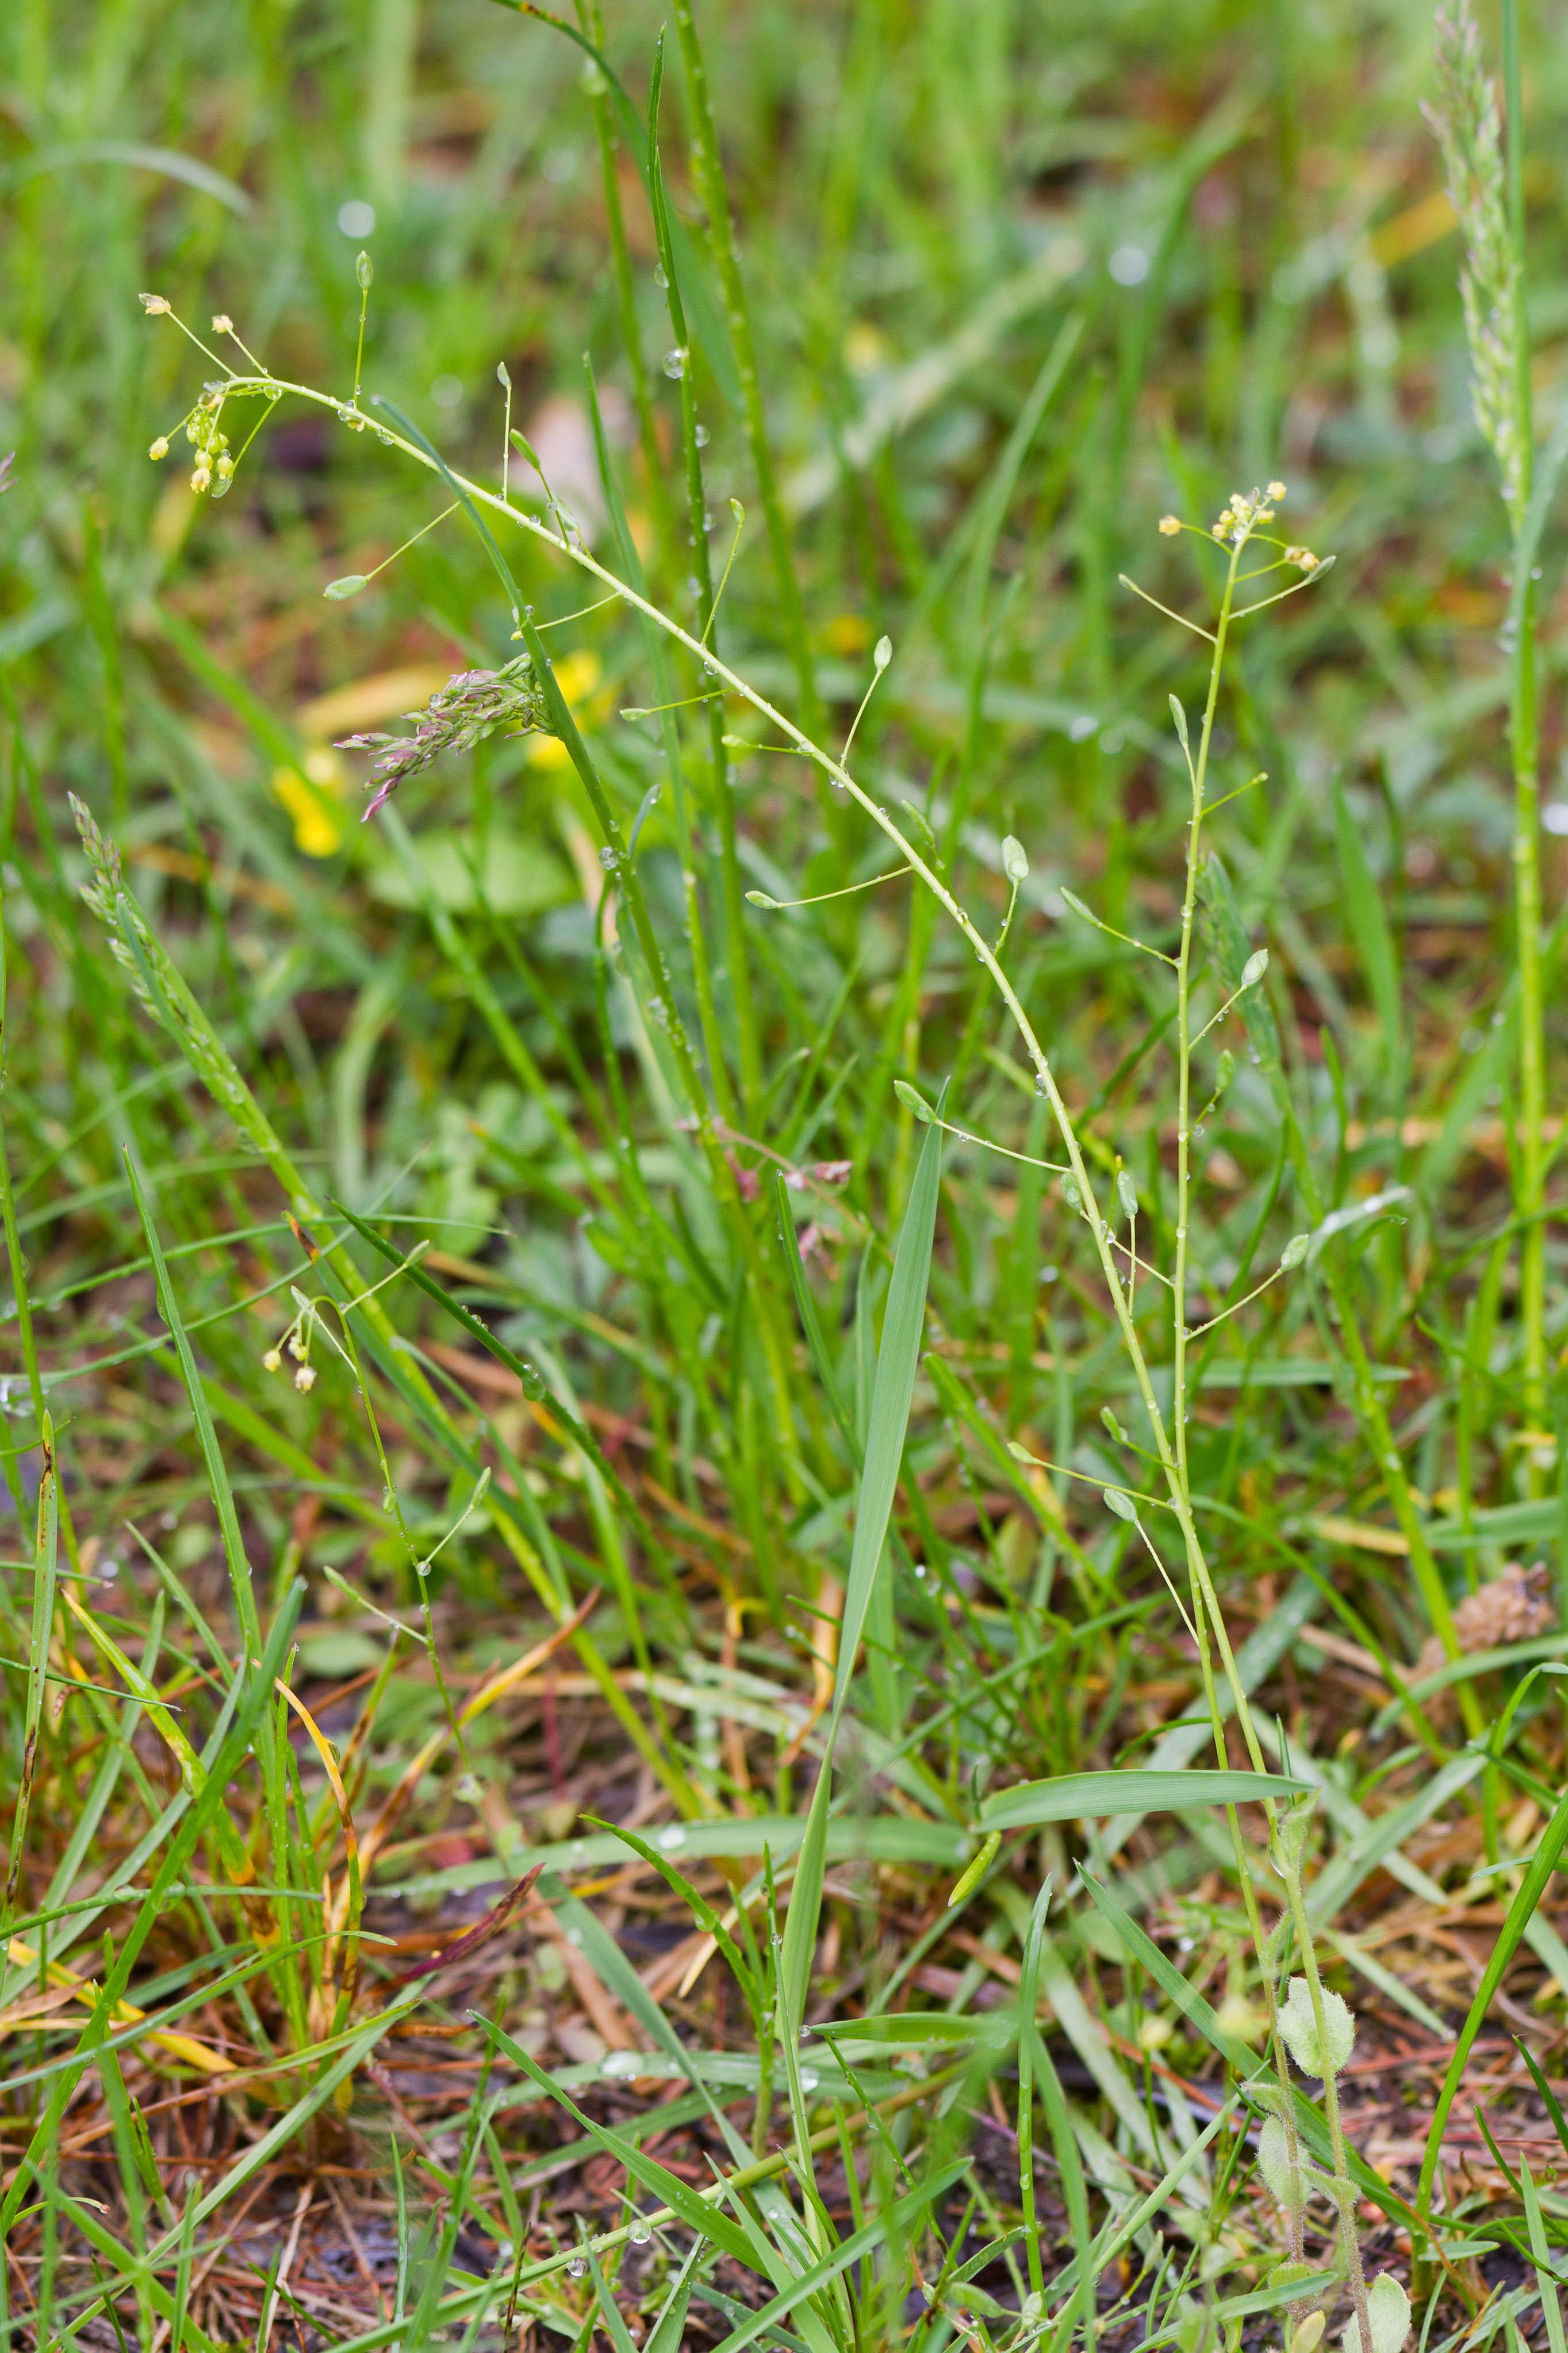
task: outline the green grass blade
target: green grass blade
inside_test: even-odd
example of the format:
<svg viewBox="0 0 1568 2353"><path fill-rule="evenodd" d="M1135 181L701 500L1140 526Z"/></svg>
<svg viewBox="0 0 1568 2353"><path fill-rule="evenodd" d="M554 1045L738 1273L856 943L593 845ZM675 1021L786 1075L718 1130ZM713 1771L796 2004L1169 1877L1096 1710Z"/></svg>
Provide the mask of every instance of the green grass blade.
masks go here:
<svg viewBox="0 0 1568 2353"><path fill-rule="evenodd" d="M204 1384L182 1318L160 1240L133 1157L128 1148L123 1155L131 1189L155 1271L160 1311L174 1341L227 1560L237 1617L251 1657L260 1652L260 1631L249 1564L245 1550L228 1474L218 1442Z"/></svg>
<svg viewBox="0 0 1568 2353"><path fill-rule="evenodd" d="M921 1344L940 1186L942 1130L933 1123L927 1128L897 1246L879 1352L863 1470L857 1504L855 1535L842 1613L833 1715L835 1724L843 1711L876 1578L879 1572L899 1478Z"/></svg>
<svg viewBox="0 0 1568 2353"><path fill-rule="evenodd" d="M861 1450L827 1354L802 1260L788 1186L783 1170L774 1170L774 1185L780 1235L791 1287L815 1371L856 1466L861 1465Z"/></svg>
<svg viewBox="0 0 1568 2353"><path fill-rule="evenodd" d="M986 1832L1137 1810L1142 1813L1184 1810L1204 1804L1228 1804L1292 1797L1311 1785L1291 1778L1232 1771L1191 1769L1176 1772L1123 1770L1084 1773L1017 1785L984 1800L978 1822Z"/></svg>
<svg viewBox="0 0 1568 2353"><path fill-rule="evenodd" d="M1566 1793L1549 1820L1524 1878L1510 1903L1492 1952L1464 2022L1442 2084L1428 2131L1416 2195L1416 2206L1422 2229L1430 2239L1432 2193L1447 2120L1460 2084L1469 2052L1530 1919L1542 1901L1568 1839L1568 1797Z"/></svg>

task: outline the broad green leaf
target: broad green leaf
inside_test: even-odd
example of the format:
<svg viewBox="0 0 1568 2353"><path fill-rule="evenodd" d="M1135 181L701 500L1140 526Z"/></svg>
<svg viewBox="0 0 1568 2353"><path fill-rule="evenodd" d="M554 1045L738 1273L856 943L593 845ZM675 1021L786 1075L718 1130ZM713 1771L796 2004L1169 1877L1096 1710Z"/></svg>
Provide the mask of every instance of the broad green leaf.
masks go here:
<svg viewBox="0 0 1568 2353"><path fill-rule="evenodd" d="M962 1867L972 1849L968 1833L957 1825L892 1815L829 1817L826 1829L826 1860L923 1864L938 1870ZM803 1843L810 1817L803 1813L784 1816L738 1816L667 1825L649 1833L655 1848L679 1861L721 1857L760 1857L766 1849L776 1865L797 1854ZM626 1844L617 1835L599 1834L527 1850L526 1861L563 1873L596 1869L626 1862ZM416 1895L507 1883L509 1872L492 1857L414 1875L380 1887L385 1894Z"/></svg>
<svg viewBox="0 0 1568 2353"><path fill-rule="evenodd" d="M984 2015L928 2011L910 2011L889 2014L878 2014L834 2024L817 2031L834 2050L842 2042L869 2042L892 2048L919 2048L932 2044L959 2043L998 2032L998 2020Z"/></svg>
<svg viewBox="0 0 1568 2353"><path fill-rule="evenodd" d="M1310 1785L1291 1778L1235 1771L1189 1769L1174 1772L1126 1770L1082 1773L1016 1785L989 1798L981 1808L980 1827L985 1831L1012 1829L1135 1810L1142 1813L1180 1810L1206 1804L1257 1802L1268 1798L1284 1799L1303 1790Z"/></svg>

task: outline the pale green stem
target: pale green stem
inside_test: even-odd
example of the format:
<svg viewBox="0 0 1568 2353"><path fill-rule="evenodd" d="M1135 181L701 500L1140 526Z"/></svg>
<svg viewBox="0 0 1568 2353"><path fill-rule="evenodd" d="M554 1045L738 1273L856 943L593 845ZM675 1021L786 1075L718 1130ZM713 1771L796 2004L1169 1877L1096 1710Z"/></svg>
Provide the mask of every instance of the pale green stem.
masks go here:
<svg viewBox="0 0 1568 2353"><path fill-rule="evenodd" d="M1521 1308L1524 1358L1524 1409L1533 1426L1540 1428L1546 1408L1544 1181L1545 1049L1541 961L1542 892L1540 872L1536 606L1532 581L1526 578L1510 655L1510 734L1515 788L1514 863L1517 945L1520 982L1520 1145L1518 1211L1521 1225ZM1515 433L1520 470L1511 512L1518 543L1533 486L1533 431L1529 328L1524 294L1523 132L1518 0L1504 0L1502 22L1509 214L1514 263ZM1531 1449L1526 1461L1532 1490L1541 1484Z"/></svg>

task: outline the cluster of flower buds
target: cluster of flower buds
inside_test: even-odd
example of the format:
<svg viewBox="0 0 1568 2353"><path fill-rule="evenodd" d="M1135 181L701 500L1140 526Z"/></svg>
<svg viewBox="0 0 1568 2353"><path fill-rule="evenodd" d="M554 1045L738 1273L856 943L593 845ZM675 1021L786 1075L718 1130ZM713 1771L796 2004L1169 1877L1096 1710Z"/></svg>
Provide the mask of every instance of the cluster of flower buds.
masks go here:
<svg viewBox="0 0 1568 2353"><path fill-rule="evenodd" d="M363 814L367 819L377 813L398 784L429 765L442 754L468 752L496 732L554 733L529 656L525 653L498 670L477 670L455 675L432 696L426 711L405 713L416 728L413 736L380 733L356 733L340 741L337 748L364 748L377 752L372 769L377 790Z"/></svg>
<svg viewBox="0 0 1568 2353"><path fill-rule="evenodd" d="M1286 484L1278 480L1269 482L1266 493L1255 489L1248 494L1234 491L1212 527L1212 534L1216 540L1237 546L1242 545L1252 533L1274 519L1274 509L1266 501L1279 501L1286 496Z"/></svg>
<svg viewBox="0 0 1568 2353"><path fill-rule="evenodd" d="M232 482L235 463L226 436L221 430L221 413L226 386L221 381L205 384L202 396L185 420L185 435L195 454L190 486L198 495L210 491L216 498L226 495ZM174 316L171 303L163 296L143 291L139 298L148 317ZM160 434L150 446L149 458L157 462L169 452L169 437ZM232 322L226 313L213 317L215 332L233 333Z"/></svg>
<svg viewBox="0 0 1568 2353"><path fill-rule="evenodd" d="M205 385L203 396L185 424L186 438L195 450L195 463L191 479L191 488L199 494L212 489L216 497L226 493L235 470L227 438L221 430L220 422L225 387L218 382Z"/></svg>
<svg viewBox="0 0 1568 2353"><path fill-rule="evenodd" d="M305 1303L280 1342L266 1351L261 1359L264 1368L270 1372L281 1370L285 1348L295 1361L294 1386L299 1392L307 1393L313 1388L318 1375L308 1359L314 1318L314 1310Z"/></svg>

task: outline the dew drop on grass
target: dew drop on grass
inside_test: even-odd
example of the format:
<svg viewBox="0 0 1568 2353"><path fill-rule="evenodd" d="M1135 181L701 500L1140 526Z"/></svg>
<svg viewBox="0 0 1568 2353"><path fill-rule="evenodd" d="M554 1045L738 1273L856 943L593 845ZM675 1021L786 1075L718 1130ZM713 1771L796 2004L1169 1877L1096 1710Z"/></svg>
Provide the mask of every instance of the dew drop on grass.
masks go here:
<svg viewBox="0 0 1568 2353"><path fill-rule="evenodd" d="M645 2245L650 2242L653 2235L651 2228L645 2221L639 2219L631 2225L628 2233L629 2241L636 2245Z"/></svg>
<svg viewBox="0 0 1568 2353"><path fill-rule="evenodd" d="M667 353L662 363L664 375L672 380L678 381L684 375L687 361L687 353L679 346Z"/></svg>

